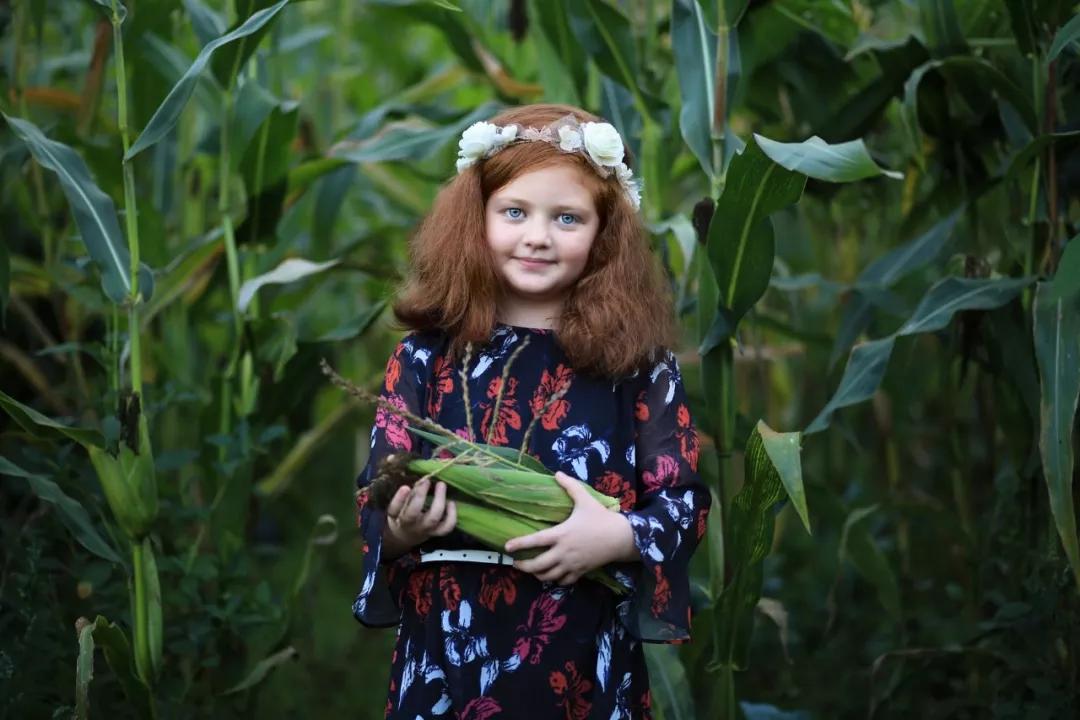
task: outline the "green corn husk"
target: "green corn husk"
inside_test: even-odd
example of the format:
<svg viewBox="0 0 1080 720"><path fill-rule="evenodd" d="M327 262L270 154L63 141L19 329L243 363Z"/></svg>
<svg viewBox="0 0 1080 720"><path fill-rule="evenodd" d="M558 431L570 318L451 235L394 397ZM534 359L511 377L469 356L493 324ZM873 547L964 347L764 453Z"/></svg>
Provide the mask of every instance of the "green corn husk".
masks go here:
<svg viewBox="0 0 1080 720"><path fill-rule="evenodd" d="M568 518L573 509L574 502L551 474L497 467L483 467L445 460L412 460L407 467L417 474L435 476L463 494L487 504L530 519L558 523ZM619 499L601 493L586 485L586 490L609 510L618 511L620 507Z"/></svg>
<svg viewBox="0 0 1080 720"><path fill-rule="evenodd" d="M551 526L546 523L534 521L518 516L505 514L499 510L460 500L455 500L457 515L457 528L495 550L503 553L505 544L509 539L529 534ZM586 573L585 577L601 584L619 594L627 593L627 589L601 570L597 569ZM534 557L544 551L538 548L530 548L510 554L516 559L524 559Z"/></svg>

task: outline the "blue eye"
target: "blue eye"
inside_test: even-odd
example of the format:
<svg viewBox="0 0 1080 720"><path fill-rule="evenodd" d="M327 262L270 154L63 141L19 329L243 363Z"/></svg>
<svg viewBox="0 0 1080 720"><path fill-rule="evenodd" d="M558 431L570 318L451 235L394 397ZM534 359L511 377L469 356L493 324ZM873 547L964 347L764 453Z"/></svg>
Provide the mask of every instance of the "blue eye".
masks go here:
<svg viewBox="0 0 1080 720"><path fill-rule="evenodd" d="M513 220L520 219L523 215L523 211L519 208L515 207L511 207L504 210L504 212L508 218Z"/></svg>
<svg viewBox="0 0 1080 720"><path fill-rule="evenodd" d="M569 225L574 223L578 221L578 219L575 215L568 213L564 213L559 216L559 220L561 224Z"/></svg>

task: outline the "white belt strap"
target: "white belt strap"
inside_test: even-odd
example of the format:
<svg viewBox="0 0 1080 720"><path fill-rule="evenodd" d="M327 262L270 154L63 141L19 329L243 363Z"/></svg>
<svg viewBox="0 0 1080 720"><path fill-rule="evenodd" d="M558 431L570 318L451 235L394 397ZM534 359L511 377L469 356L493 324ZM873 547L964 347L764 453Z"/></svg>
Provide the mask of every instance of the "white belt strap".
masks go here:
<svg viewBox="0 0 1080 720"><path fill-rule="evenodd" d="M495 551L479 550L437 550L430 552L422 552L420 556L420 563L444 561L484 563L502 565L513 565L514 560L512 556Z"/></svg>

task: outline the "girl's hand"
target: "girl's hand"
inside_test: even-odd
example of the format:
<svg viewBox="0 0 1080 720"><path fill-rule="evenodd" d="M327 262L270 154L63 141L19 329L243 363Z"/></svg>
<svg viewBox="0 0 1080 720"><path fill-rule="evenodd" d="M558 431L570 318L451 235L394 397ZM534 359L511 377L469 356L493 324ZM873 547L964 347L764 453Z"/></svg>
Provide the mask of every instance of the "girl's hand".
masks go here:
<svg viewBox="0 0 1080 720"><path fill-rule="evenodd" d="M525 548L548 547L546 551L533 558L516 561L514 565L520 570L534 574L538 579L564 585L572 584L589 571L615 561L640 559L629 521L620 513L608 509L586 491L584 483L560 471L555 474L556 479L574 501L574 508L570 516L562 523L534 533L509 540L505 546L506 552L511 553Z"/></svg>
<svg viewBox="0 0 1080 720"><path fill-rule="evenodd" d="M424 505L431 482L430 478L425 477L416 482L412 487L406 485L400 486L387 507L387 525L397 538L410 547L420 544L433 536L444 536L453 530L456 525L456 503L446 500L447 485L442 481L437 482L430 507L425 511Z"/></svg>

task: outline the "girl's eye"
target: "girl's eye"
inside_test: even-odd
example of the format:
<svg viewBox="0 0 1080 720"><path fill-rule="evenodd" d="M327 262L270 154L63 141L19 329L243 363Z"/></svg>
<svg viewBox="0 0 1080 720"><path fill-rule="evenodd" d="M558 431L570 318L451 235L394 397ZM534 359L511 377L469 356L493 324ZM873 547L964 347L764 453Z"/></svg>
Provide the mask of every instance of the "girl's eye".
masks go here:
<svg viewBox="0 0 1080 720"><path fill-rule="evenodd" d="M564 213L559 216L559 220L560 224L569 225L575 223L578 219L575 215L568 213Z"/></svg>
<svg viewBox="0 0 1080 720"><path fill-rule="evenodd" d="M523 212L520 208L514 207L510 207L503 211L509 219L519 219L523 216Z"/></svg>

